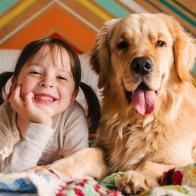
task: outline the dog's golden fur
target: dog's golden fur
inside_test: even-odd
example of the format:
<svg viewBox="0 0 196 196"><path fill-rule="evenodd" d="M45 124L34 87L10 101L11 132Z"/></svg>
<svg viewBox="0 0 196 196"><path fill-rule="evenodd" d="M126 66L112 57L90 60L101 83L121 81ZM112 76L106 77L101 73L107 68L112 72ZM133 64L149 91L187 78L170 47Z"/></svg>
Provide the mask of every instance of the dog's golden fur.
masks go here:
<svg viewBox="0 0 196 196"><path fill-rule="evenodd" d="M91 62L95 71L99 74L99 87L103 89L103 106L101 124L98 132L99 136L98 141L107 149L106 152L109 155L110 165L113 170L125 170L136 167L142 160L149 160L154 162L181 165L187 164L193 161L192 154L193 142L196 138L196 122L194 116L196 116L196 90L189 82L191 82L191 76L189 71L194 61L194 46L191 38L173 18L162 14L150 15L152 14L145 14L141 15L132 15L122 20L117 20L109 21L102 29L98 35L97 42L91 54ZM150 58L154 65L154 69L149 75L144 76L143 80L149 88L157 92L157 104L155 110L151 115L143 116L136 111L126 99L125 90L134 91L143 79L130 70L130 65L133 58L141 56L146 56ZM155 46L158 40L164 41L166 45L162 47ZM117 46L123 42L127 45L124 49Z"/></svg>
<svg viewBox="0 0 196 196"><path fill-rule="evenodd" d="M193 64L195 55L194 47L194 41L189 34L185 32L179 24L173 17L162 14L133 14L123 19L116 19L106 22L98 34L96 43L91 52L91 63L93 68L98 75L98 85L102 90L102 113L100 125L98 132L98 143L104 150L105 156L108 166L110 172L121 171L127 171L127 175L121 178L117 183L120 189L129 192L136 192L141 189L156 185L155 179L164 171L174 166L182 166L196 161L196 91L191 83L192 77L190 74L190 70ZM134 92L142 81L148 88L156 93L156 105L154 111L147 115L140 114L127 99L125 92ZM153 65L153 70L147 75L139 75L132 71L130 65L135 57L149 57ZM88 158L90 154L88 151Z"/></svg>

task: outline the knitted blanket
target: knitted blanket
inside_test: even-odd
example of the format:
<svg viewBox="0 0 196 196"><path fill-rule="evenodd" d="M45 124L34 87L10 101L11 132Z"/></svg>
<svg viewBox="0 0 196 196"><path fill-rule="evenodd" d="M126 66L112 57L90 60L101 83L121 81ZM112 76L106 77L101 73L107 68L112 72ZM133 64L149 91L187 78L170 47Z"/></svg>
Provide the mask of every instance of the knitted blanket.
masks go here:
<svg viewBox="0 0 196 196"><path fill-rule="evenodd" d="M5 174L0 174L0 192L28 193L37 193L41 196L54 196L52 195L61 196L105 196L103 195L112 196L118 196L123 195L117 191L117 188L115 184L115 179L125 174L122 172L118 172L106 177L104 180L97 182L93 178L87 177L80 179L75 179L65 176L64 178L58 179L54 176L40 172L34 173L22 173L3 175ZM141 193L140 192L140 196L151 196L174 195L189 195L196 196L196 163L185 167L173 169L163 174L160 182L160 186L146 191Z"/></svg>

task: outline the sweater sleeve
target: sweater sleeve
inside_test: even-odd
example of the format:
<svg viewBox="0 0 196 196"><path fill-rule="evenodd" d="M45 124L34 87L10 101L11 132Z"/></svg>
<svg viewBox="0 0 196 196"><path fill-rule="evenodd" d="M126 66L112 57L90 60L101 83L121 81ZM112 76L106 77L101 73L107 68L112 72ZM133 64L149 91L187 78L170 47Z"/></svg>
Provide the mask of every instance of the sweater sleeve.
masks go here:
<svg viewBox="0 0 196 196"><path fill-rule="evenodd" d="M64 132L63 151L62 149L63 155L64 157L69 155L75 152L84 148L88 147L88 130L87 119L84 111L82 107L78 104L76 104L76 105L73 109L69 114L67 120L66 118L67 121L64 128Z"/></svg>
<svg viewBox="0 0 196 196"><path fill-rule="evenodd" d="M41 156L42 152L48 141L54 132L54 130L50 127L42 124L36 123L29 123L29 125L27 128L26 132L25 137L23 140L19 140L13 147L12 153L7 157L3 159L2 159L1 155L0 164L0 170L2 173L6 173L17 172L28 168L36 165L38 161ZM5 145L6 147L6 136L2 129L0 131L1 149Z"/></svg>

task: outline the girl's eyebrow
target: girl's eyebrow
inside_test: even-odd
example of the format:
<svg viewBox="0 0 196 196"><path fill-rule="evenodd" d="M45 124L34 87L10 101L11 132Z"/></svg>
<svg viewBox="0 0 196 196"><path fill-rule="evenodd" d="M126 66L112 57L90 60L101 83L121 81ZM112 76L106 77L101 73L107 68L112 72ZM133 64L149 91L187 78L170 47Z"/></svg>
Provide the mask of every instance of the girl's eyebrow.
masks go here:
<svg viewBox="0 0 196 196"><path fill-rule="evenodd" d="M61 72L67 74L71 77L72 77L72 73L64 69L60 69L62 70L58 70Z"/></svg>
<svg viewBox="0 0 196 196"><path fill-rule="evenodd" d="M28 64L26 65L29 66L40 66L44 64L42 64L31 62ZM57 71L66 72L67 72L67 70L63 68L58 68L58 65L56 68L59 70Z"/></svg>
<svg viewBox="0 0 196 196"><path fill-rule="evenodd" d="M72 77L72 73L66 70L67 69L61 69L63 68L59 69L57 68L59 72L61 72L67 74L71 77ZM40 64L39 63L35 63L31 62L26 66L40 66Z"/></svg>

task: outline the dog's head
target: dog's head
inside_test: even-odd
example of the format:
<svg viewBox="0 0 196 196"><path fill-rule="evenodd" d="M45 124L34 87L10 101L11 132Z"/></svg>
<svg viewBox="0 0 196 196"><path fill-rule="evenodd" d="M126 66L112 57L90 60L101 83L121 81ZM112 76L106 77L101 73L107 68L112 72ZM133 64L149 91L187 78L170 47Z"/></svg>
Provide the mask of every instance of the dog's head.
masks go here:
<svg viewBox="0 0 196 196"><path fill-rule="evenodd" d="M151 114L155 109L157 99L162 89L166 89L173 83L182 83L185 81L191 81L192 78L189 72L194 62L194 46L192 38L186 33L180 25L173 17L162 14L133 14L123 19L114 19L105 23L105 24L98 34L95 46L94 47L91 52L91 63L95 72L99 75L98 84L99 88L104 88L104 96L111 100L116 101L121 104L125 102L130 105L141 114Z"/></svg>

